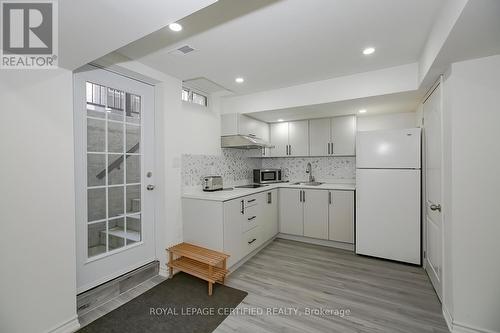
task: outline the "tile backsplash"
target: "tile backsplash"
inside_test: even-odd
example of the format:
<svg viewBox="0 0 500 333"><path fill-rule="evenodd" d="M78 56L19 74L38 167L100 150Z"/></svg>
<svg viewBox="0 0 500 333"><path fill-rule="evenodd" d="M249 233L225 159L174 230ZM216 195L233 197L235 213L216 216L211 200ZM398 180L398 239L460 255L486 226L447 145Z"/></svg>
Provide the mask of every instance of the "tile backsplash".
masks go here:
<svg viewBox="0 0 500 333"><path fill-rule="evenodd" d="M263 168L281 168L283 171L283 176L284 180L298 181L303 180L307 180L308 176L305 171L308 163L311 163L313 176L319 181L331 181L354 182L355 178L355 157L289 157L285 158L268 158L262 159L261 166Z"/></svg>
<svg viewBox="0 0 500 333"><path fill-rule="evenodd" d="M261 163L259 159L248 157L255 156L261 151L255 150L231 149L222 149L221 155L200 155L186 154L182 155L182 183L183 187L201 186L202 178L209 175L219 175L223 177L224 186L240 185L253 182L253 169L260 168Z"/></svg>
<svg viewBox="0 0 500 333"><path fill-rule="evenodd" d="M312 164L313 176L320 181L325 181L354 182L355 178L355 157L303 157L271 158L251 158L259 155L260 150L222 149L221 155L200 155L186 154L182 155L182 185L184 188L201 186L203 176L211 175L221 175L225 186L239 185L253 182L253 169L262 168L279 168L283 169L283 176L284 180L298 181L307 179L307 175L305 171L308 161Z"/></svg>

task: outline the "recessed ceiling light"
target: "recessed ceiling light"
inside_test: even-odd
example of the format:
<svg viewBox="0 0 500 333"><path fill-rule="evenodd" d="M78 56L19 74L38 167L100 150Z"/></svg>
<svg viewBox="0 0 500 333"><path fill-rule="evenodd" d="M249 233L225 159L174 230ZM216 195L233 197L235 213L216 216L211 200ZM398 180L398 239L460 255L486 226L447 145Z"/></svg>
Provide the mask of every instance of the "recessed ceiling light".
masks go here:
<svg viewBox="0 0 500 333"><path fill-rule="evenodd" d="M178 23L173 23L169 24L169 29L173 31L178 32L182 30L182 25Z"/></svg>
<svg viewBox="0 0 500 333"><path fill-rule="evenodd" d="M375 48L371 47L368 47L364 49L363 52L364 55L369 55L374 53L375 52Z"/></svg>
<svg viewBox="0 0 500 333"><path fill-rule="evenodd" d="M368 111L365 109L360 109L358 112L361 114L365 113Z"/></svg>
<svg viewBox="0 0 500 333"><path fill-rule="evenodd" d="M236 83L243 83L244 82L244 78L241 77L237 77L235 80Z"/></svg>
<svg viewBox="0 0 500 333"><path fill-rule="evenodd" d="M278 122L283 122L284 120L280 118L281 119L277 119Z"/></svg>

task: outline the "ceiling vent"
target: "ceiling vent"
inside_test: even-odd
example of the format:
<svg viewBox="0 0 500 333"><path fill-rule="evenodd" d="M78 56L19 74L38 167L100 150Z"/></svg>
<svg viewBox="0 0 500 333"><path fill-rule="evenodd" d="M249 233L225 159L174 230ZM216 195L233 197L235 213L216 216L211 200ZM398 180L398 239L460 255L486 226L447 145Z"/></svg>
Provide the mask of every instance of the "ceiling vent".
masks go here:
<svg viewBox="0 0 500 333"><path fill-rule="evenodd" d="M195 51L195 49L188 45L185 45L169 52L170 54L179 55L184 55L189 53Z"/></svg>

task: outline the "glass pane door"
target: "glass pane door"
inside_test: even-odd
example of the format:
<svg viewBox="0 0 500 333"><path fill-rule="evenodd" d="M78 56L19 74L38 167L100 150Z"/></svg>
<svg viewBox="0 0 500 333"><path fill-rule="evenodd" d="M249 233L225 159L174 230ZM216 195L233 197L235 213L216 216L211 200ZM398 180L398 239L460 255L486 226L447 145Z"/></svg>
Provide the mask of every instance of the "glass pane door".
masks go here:
<svg viewBox="0 0 500 333"><path fill-rule="evenodd" d="M142 208L141 187L141 173L143 157L141 147L141 96L114 88L87 81L86 86L86 129L87 133L86 152L87 187L87 259L103 257L142 242L142 229L141 216Z"/></svg>

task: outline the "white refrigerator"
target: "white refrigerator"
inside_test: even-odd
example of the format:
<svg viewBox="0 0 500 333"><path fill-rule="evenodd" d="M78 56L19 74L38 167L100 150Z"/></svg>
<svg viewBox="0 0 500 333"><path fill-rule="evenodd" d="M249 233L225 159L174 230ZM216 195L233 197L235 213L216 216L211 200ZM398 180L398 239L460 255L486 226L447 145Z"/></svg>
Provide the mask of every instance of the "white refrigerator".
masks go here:
<svg viewBox="0 0 500 333"><path fill-rule="evenodd" d="M418 127L409 129L358 132L356 140L356 253L414 264L421 265L421 131Z"/></svg>

